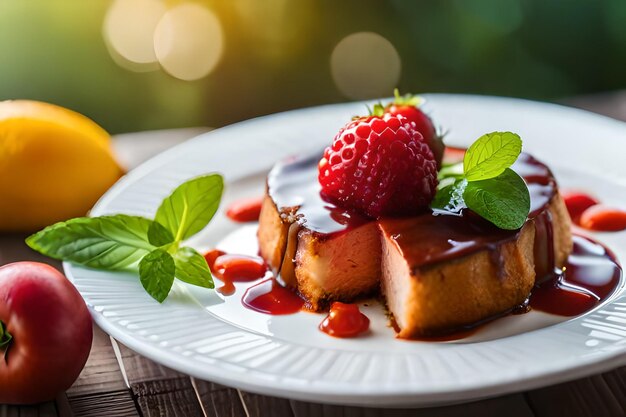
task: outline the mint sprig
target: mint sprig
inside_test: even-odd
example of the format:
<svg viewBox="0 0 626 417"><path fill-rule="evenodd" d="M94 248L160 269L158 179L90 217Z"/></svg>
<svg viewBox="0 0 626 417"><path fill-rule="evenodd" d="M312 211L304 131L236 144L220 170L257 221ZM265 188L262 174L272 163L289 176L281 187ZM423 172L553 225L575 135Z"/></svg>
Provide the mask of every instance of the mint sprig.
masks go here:
<svg viewBox="0 0 626 417"><path fill-rule="evenodd" d="M33 249L49 257L97 269L116 271L123 270L138 271L143 288L159 302L163 302L169 293L175 278L193 285L214 289L213 279L205 258L191 247L180 246L182 242L202 230L210 221L218 208L223 190L223 180L220 175L212 174L192 179L182 184L163 200L153 220L144 217L121 214L96 217L76 218L49 226L27 238L26 243Z"/></svg>
<svg viewBox="0 0 626 417"><path fill-rule="evenodd" d="M530 195L524 180L509 167L517 160L522 148L522 141L518 135L510 132L493 132L482 136L467 149L462 163L442 169L439 174L440 186L431 205L431 208L456 213L467 207L499 228L507 230L516 230L523 226L530 211Z"/></svg>

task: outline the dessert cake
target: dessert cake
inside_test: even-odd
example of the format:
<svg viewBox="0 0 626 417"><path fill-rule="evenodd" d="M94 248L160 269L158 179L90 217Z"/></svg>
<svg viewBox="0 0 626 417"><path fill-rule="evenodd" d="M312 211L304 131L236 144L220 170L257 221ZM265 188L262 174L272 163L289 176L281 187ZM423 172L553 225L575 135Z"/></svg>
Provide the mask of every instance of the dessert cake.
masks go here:
<svg viewBox="0 0 626 417"><path fill-rule="evenodd" d="M292 159L277 164L269 174L260 216L258 235L260 254L284 285L298 292L312 311L325 311L333 301L347 302L373 295L381 295L400 337L408 338L445 333L505 314L524 304L536 282L564 266L572 248L569 216L550 169L527 153L522 153L510 168L524 180L530 199L530 211L515 230L500 228L468 208L454 212L429 209L428 204L435 194L437 162L420 134L415 132L402 116L378 115L352 122L340 131L320 162L319 157ZM342 164L337 155L343 147L351 152L347 155L348 165L331 172L352 187L340 189L336 198L327 198L329 163ZM370 183L354 185L367 168ZM421 209L409 214L403 209L412 205L421 205ZM368 158L377 160L374 167L363 165ZM385 170L401 170L397 176L386 175ZM357 197L347 195L343 190L356 190ZM362 192L371 183L381 187ZM355 157L359 145L367 150ZM386 201L379 205L378 196ZM358 165L350 161L358 158Z"/></svg>
<svg viewBox="0 0 626 417"><path fill-rule="evenodd" d="M563 266L572 248L569 217L553 176L548 168L528 154L522 154L513 167L527 182L531 197L531 212L524 226L518 230L502 230L470 212L464 212L461 216L429 213L411 217L370 220L358 214L331 204L322 199L317 178L317 157L282 162L276 165L269 175L261 213L258 235L261 255L284 284L298 291L312 311L325 311L332 301L351 301L381 292L398 329L400 337L411 337L454 329L502 314L524 303L537 278L549 274L553 268Z"/></svg>

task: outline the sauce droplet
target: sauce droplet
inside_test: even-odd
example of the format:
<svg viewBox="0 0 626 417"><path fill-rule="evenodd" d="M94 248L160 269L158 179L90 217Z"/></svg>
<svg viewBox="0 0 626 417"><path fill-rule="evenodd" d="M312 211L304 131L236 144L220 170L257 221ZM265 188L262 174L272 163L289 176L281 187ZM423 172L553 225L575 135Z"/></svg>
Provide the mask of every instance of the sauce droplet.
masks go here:
<svg viewBox="0 0 626 417"><path fill-rule="evenodd" d="M274 279L267 279L247 289L242 299L243 305L248 308L263 313L273 315L281 315L292 314L300 311L305 302L299 296L288 289L282 286Z"/></svg>
<svg viewBox="0 0 626 417"><path fill-rule="evenodd" d="M575 223L579 222L580 217L584 211L593 206L599 203L596 199L586 194L578 192L561 192L564 201L567 209L571 218Z"/></svg>
<svg viewBox="0 0 626 417"><path fill-rule="evenodd" d="M264 277L267 271L267 266L261 258L242 255L233 255L217 251L223 253L215 258L211 263L208 258L216 255L207 253L205 257L214 276L222 281L225 284L215 290L224 295L232 295L235 291L234 282L246 282L255 280Z"/></svg>
<svg viewBox="0 0 626 417"><path fill-rule="evenodd" d="M349 338L358 336L363 333L368 331L370 320L361 312L356 304L349 304L338 302L334 302L331 306L329 314L322 322L319 326L320 330L332 336L342 338Z"/></svg>
<svg viewBox="0 0 626 417"><path fill-rule="evenodd" d="M230 205L226 213L227 217L236 222L240 222L241 223L258 221L260 215L263 199L264 198L248 198L236 201Z"/></svg>
<svg viewBox="0 0 626 417"><path fill-rule="evenodd" d="M608 207L601 205L595 205L584 211L580 217L580 226L590 230L603 231L620 231L626 229L626 210L622 210L617 208Z"/></svg>
<svg viewBox="0 0 626 417"><path fill-rule="evenodd" d="M220 256L227 254L223 251L216 249L212 249L205 253L204 256L207 263L211 272L215 272L214 264L216 259Z"/></svg>
<svg viewBox="0 0 626 417"><path fill-rule="evenodd" d="M267 271L267 267L262 258L243 255L225 254L217 257L213 265L215 271L219 273L223 277L238 282L242 282L254 280L263 277Z"/></svg>

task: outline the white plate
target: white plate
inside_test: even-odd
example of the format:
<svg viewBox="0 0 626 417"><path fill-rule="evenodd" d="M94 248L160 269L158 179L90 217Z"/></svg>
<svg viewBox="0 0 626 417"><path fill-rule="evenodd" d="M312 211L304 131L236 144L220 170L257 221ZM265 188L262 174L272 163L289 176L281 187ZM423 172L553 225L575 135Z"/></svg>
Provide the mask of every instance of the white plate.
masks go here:
<svg viewBox="0 0 626 417"><path fill-rule="evenodd" d="M246 285L239 285L235 296L223 298L212 291L177 283L170 297L161 306L145 293L136 276L90 270L65 263L65 271L86 300L97 323L112 336L139 353L165 365L194 376L254 392L310 401L383 406L425 406L487 397L555 383L606 370L626 364L626 295L621 287L610 300L584 316L568 320L536 312L497 320L474 336L454 343L432 343L396 340L388 327L381 308L374 303L364 309L372 321L371 336L355 340L330 338L316 329L323 316L304 312L287 316L268 316L242 308L240 300ZM362 102L299 110L255 119L210 132L162 154L129 173L114 186L93 209L92 214L125 213L152 216L162 199L176 186L190 177L214 171L224 174L227 184L225 199L212 224L188 243L202 250L218 245L235 253L255 252L254 225L241 227L229 221L222 210L237 197L262 195L265 175L274 162L289 155L310 153L329 143L340 126L353 115L366 111ZM524 149L551 165L563 188L590 190L605 203L626 207L626 125L611 119L560 106L503 98L453 95L427 95L427 106L435 121L448 131L447 144L466 146L483 133L500 130L516 131L524 138ZM605 233L594 236L614 250L621 261L626 260L626 233Z"/></svg>

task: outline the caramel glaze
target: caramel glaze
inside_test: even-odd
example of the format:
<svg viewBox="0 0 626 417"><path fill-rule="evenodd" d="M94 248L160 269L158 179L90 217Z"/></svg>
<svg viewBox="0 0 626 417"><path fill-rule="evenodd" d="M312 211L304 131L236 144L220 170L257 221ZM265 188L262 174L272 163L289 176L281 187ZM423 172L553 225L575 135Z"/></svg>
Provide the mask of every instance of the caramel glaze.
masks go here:
<svg viewBox="0 0 626 417"><path fill-rule="evenodd" d="M421 268L486 249L494 248L502 242L515 239L520 231L508 231L500 229L468 210L464 210L458 215L430 212L407 218L392 220L398 233L392 233L394 240L406 242L402 247L411 247L411 252L403 254L412 268ZM268 192L281 212L295 213L294 221L317 233L319 239L328 238L364 224L372 220L352 211L340 208L324 200L320 193L320 187L317 177L318 156L301 159L293 159L276 165L268 177ZM554 254L551 247L552 237L549 219L543 219L548 215L545 208L557 191L555 180L550 170L543 164L528 154L522 153L512 168L527 182L531 198L531 210L528 221L536 220L537 225L536 252L538 259L538 276L542 276L554 268Z"/></svg>
<svg viewBox="0 0 626 417"><path fill-rule="evenodd" d="M324 200L320 194L321 188L318 179L318 164L320 156L316 154L312 157L291 159L276 164L268 176L267 182L268 192L280 212L286 217L294 217L293 220L301 224L306 224L307 228L322 235L330 237L335 234L341 233L364 224L372 220L364 216L352 211L340 208L335 205Z"/></svg>

